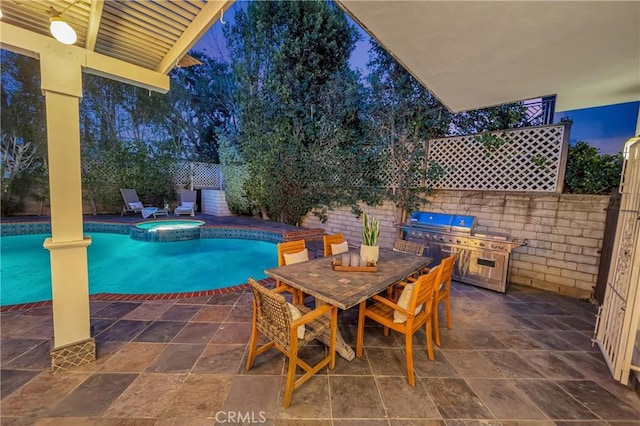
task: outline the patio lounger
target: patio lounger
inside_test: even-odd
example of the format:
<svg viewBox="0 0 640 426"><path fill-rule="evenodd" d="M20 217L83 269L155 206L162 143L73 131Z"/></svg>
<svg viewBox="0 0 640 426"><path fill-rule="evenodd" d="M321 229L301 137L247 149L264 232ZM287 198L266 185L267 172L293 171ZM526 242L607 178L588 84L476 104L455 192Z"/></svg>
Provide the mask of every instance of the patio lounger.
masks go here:
<svg viewBox="0 0 640 426"><path fill-rule="evenodd" d="M121 217L127 212L142 213L145 207L139 199L135 189L125 189L121 188L120 191L124 201L123 210L122 208Z"/></svg>
<svg viewBox="0 0 640 426"><path fill-rule="evenodd" d="M174 213L176 217L182 214L188 214L191 216L195 216L196 202L196 191L182 189L180 192L180 204L175 208Z"/></svg>

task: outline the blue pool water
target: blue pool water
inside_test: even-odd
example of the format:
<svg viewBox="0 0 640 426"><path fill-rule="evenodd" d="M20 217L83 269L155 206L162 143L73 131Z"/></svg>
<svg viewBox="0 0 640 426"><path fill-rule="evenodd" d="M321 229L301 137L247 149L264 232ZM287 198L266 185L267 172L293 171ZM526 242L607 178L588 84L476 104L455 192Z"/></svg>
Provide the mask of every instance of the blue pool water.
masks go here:
<svg viewBox="0 0 640 426"><path fill-rule="evenodd" d="M127 235L93 233L92 243L88 248L89 284L90 294L105 293L145 294L182 292L215 289L245 283L249 276L259 279L265 278L264 270L278 265L275 243L251 240L229 239L200 239L175 242L153 243L133 240ZM42 245L47 234L2 237L0 255L0 306L51 299L51 283L49 253Z"/></svg>
<svg viewBox="0 0 640 426"><path fill-rule="evenodd" d="M162 220L160 221L149 221L137 224L136 227L141 229L145 229L150 232L154 232L160 230L167 230L188 229L198 227L204 224L204 221L192 220Z"/></svg>

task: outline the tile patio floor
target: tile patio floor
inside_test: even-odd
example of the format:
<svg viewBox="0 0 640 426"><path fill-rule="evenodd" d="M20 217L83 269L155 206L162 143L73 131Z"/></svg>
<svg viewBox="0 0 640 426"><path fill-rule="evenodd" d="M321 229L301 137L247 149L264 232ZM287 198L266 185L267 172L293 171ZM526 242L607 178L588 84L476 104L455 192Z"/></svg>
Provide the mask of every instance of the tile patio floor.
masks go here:
<svg viewBox="0 0 640 426"><path fill-rule="evenodd" d="M640 425L640 399L637 393L613 381L597 349L591 347L590 338L594 325L594 306L584 302L528 288L513 287L504 295L454 282L453 307L454 329L442 329L442 344L433 363L426 358L423 330L415 338L416 388L406 384L402 336L383 337L381 329L372 325L365 332L365 356L350 362L338 357L335 371L323 371L293 393L292 405L286 411L281 404L285 366L284 357L275 349L258 356L251 372L244 369L252 311L250 290L205 298L138 302L91 301L91 317L98 348L98 361L53 377L48 370L52 323L50 307L1 314L1 424L13 425L197 425L234 424L240 414L243 424L258 424L264 415L264 424L293 425L505 425ZM349 343L354 343L357 311L351 310L339 314L341 332ZM304 349L303 356L311 360L326 349L319 345Z"/></svg>

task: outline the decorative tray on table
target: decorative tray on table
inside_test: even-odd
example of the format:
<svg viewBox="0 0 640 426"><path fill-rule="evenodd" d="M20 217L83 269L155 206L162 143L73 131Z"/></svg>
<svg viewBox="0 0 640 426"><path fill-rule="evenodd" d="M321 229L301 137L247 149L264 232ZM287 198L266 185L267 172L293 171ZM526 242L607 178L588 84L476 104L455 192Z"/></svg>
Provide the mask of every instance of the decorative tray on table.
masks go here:
<svg viewBox="0 0 640 426"><path fill-rule="evenodd" d="M368 261L367 266L343 266L340 258L334 258L332 261L332 266L333 270L337 271L354 272L377 272L377 265Z"/></svg>

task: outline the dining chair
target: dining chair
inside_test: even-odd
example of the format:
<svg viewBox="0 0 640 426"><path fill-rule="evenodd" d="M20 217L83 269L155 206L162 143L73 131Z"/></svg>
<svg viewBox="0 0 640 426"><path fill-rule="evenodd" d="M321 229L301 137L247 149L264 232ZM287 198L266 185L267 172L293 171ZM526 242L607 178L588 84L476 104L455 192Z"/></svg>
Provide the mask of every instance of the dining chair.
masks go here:
<svg viewBox="0 0 640 426"><path fill-rule="evenodd" d="M444 301L447 325L448 330L452 328L452 322L450 302L450 292L453 269L456 257L456 252L450 256L442 260L440 264L441 272L440 284L437 289L434 301L433 318L434 316L433 323L436 345L440 346L439 318L438 307L440 303Z"/></svg>
<svg viewBox="0 0 640 426"><path fill-rule="evenodd" d="M394 242L393 250L396 251L423 256L426 248L423 244L416 242L399 239Z"/></svg>
<svg viewBox="0 0 640 426"><path fill-rule="evenodd" d="M324 257L330 256L334 254L339 254L337 253L333 253L332 245L342 244L346 242L342 233L337 234L323 235L323 247ZM343 251L348 251L348 247Z"/></svg>
<svg viewBox="0 0 640 426"><path fill-rule="evenodd" d="M364 301L360 303L358 320L356 357L361 357L363 352L365 318L370 318L384 327L384 334L388 335L390 329L405 335L405 346L408 382L411 386L415 386L415 381L413 363L413 334L424 325L425 325L427 353L430 360L434 360L432 336L432 312L434 305L433 301L436 287L440 280L441 267L436 267L431 269L429 273L422 275L413 283L404 283L403 293L397 301L378 295L372 297L373 304L369 305ZM399 316L405 317L404 322Z"/></svg>
<svg viewBox="0 0 640 426"><path fill-rule="evenodd" d="M426 248L424 244L417 242L398 239L394 243L393 251L395 251L422 256L424 255ZM428 272L429 268L423 268L416 273L416 276Z"/></svg>
<svg viewBox="0 0 640 426"><path fill-rule="evenodd" d="M293 391L305 382L324 367L328 365L330 370L335 367L335 353L337 329L337 307L328 304L324 304L312 310L302 304L290 305L280 293L285 290L284 286L270 291L250 277L248 281L254 295L252 328L246 370L251 370L255 356L275 346L289 359L283 405L285 409L290 405ZM328 330L330 334L328 354L314 365L309 365L298 357L299 350ZM258 348L259 333L263 335L270 341ZM300 367L306 372L296 380L296 366ZM304 327L304 333L300 334L301 327Z"/></svg>
<svg viewBox="0 0 640 426"><path fill-rule="evenodd" d="M277 244L278 266L282 266L296 262L309 260L308 250L306 248L305 240L294 240L296 241L283 242ZM278 280L276 282L276 288L284 287L288 292L292 294L294 304L295 303L302 302L304 298L303 294L298 290ZM290 258L289 262L286 261Z"/></svg>
<svg viewBox="0 0 640 426"><path fill-rule="evenodd" d="M423 256L426 249L426 246L418 242L409 241L400 239L397 239L394 243L393 250L399 252L421 256ZM410 276L404 278L404 280L414 283L418 276L428 272L430 268L422 268ZM387 292L388 296L397 298L399 293L403 288L399 286L396 285L390 286Z"/></svg>

